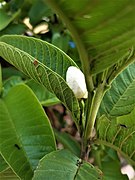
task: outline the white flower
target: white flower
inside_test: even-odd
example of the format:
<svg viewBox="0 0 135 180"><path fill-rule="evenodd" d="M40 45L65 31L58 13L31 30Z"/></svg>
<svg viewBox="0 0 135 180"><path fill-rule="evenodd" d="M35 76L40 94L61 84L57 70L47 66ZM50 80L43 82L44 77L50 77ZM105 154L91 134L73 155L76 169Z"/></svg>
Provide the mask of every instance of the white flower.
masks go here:
<svg viewBox="0 0 135 180"><path fill-rule="evenodd" d="M86 86L85 78L84 75L81 70L74 66L70 66L67 71L66 76L66 81L70 88L71 88L75 95L78 99L83 98L87 98L88 96L88 92Z"/></svg>

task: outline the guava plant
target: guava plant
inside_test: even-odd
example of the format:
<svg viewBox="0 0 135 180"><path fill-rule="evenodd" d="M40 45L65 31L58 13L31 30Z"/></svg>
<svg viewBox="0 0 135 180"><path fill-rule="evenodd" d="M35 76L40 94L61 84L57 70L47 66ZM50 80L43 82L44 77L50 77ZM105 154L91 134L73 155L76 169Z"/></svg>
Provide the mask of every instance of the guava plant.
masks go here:
<svg viewBox="0 0 135 180"><path fill-rule="evenodd" d="M26 83L19 79L14 83L13 88L9 87L9 81L11 84L11 79L2 84L2 74L0 81L0 160L0 177L7 177L9 180L8 174L12 174L15 179L54 180L66 180L119 179L127 179L127 176L121 174L120 169L120 161L118 157L122 157L133 166L135 165L135 94L135 56L134 52L135 44L135 0L120 0L116 1L100 0L67 0L46 0L42 1L30 1L19 3L15 6L14 1L10 3L10 7L21 8L10 16L3 12L6 8L0 9L1 23L0 28L2 32L0 39L0 56L35 82L31 81ZM13 19L25 17L21 14L21 10L26 10L27 2L29 7L33 6L29 12L29 16L33 25L40 15L36 16L37 10L46 15L46 22L55 12L55 16L59 21L60 30L64 29L68 37L73 38L72 45L77 47L79 58L79 64L77 57L73 52L66 55L66 43L61 51L58 41L53 37L53 44L41 39L39 35L32 35L36 37L28 37L24 35L12 35L15 34L21 34L22 28L11 35L5 28L9 26ZM39 100L34 93L31 82L35 83L35 89L41 88L53 98L52 104L61 102L70 113L81 138L80 146L79 148L70 136L57 134L63 143L67 141L68 147L61 150L57 149L54 135L54 131L44 110ZM60 35L58 31L58 27L55 27L56 36ZM66 38L63 40L59 39L62 43L70 41ZM89 162L91 157L95 158L93 164Z"/></svg>

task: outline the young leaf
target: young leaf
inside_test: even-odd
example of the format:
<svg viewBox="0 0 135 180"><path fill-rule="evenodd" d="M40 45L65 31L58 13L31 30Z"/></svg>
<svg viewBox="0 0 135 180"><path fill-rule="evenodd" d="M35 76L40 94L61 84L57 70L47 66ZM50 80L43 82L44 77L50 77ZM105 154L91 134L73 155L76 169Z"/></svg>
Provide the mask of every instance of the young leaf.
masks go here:
<svg viewBox="0 0 135 180"><path fill-rule="evenodd" d="M43 110L40 104L32 91L26 85L22 84L16 86L12 88L6 96L2 99L0 99L0 125L1 129L0 134L0 150L2 155L7 162L18 176L22 179L31 179L33 175L33 172L37 165L39 160L45 155L52 151L56 150L54 136L48 119Z"/></svg>
<svg viewBox="0 0 135 180"><path fill-rule="evenodd" d="M135 69L135 63L134 63L130 65L113 81L113 82L110 89L108 90L103 99L100 108L100 114L106 114L110 116L119 116L124 115L130 113L133 109L135 105Z"/></svg>
<svg viewBox="0 0 135 180"><path fill-rule="evenodd" d="M96 139L95 143L103 144L110 147L114 149L123 155L128 160L134 165L135 165L135 126L129 127L128 127L121 125L117 125L117 124L114 120L110 121L109 120L107 117L103 116L98 120L97 129L97 141Z"/></svg>
<svg viewBox="0 0 135 180"><path fill-rule="evenodd" d="M80 111L79 104L77 99L74 95L72 90L69 87L65 81L66 77L66 72L69 66L76 66L76 64L63 52L54 46L48 43L34 38L30 38L22 36L12 36L8 35L0 38L1 42L0 43L0 55L6 60L10 63L17 67L17 68L36 81L40 83L44 86L51 92L56 95L67 108L71 111L77 126L77 120L79 123L80 115Z"/></svg>
<svg viewBox="0 0 135 180"><path fill-rule="evenodd" d="M59 150L61 151L57 151L50 153L40 160L40 162L37 169L36 169L33 180L40 180L44 179L45 180L52 179L76 180L85 180L96 179L94 180L102 179L102 172L90 164L86 162L81 162L81 160L77 157L66 150Z"/></svg>

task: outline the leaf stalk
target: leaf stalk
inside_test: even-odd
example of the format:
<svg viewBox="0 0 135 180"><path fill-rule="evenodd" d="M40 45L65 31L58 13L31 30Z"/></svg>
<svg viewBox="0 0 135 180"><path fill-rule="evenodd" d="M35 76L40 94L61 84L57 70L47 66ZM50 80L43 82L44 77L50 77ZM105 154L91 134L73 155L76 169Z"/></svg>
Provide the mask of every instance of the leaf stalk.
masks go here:
<svg viewBox="0 0 135 180"><path fill-rule="evenodd" d="M97 89L93 91L93 95L91 105L90 103L90 108L88 108L87 119L86 127L84 135L84 139L85 141L89 140L92 136L92 134L95 122L99 108L104 95L106 91L105 84L105 80L104 82L98 85Z"/></svg>

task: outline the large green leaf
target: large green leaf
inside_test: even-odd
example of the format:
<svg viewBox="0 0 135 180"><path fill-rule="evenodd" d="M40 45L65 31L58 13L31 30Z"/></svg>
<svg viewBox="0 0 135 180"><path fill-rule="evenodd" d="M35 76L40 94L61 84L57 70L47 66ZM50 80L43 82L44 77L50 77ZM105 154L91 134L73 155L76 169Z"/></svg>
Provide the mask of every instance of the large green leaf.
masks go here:
<svg viewBox="0 0 135 180"><path fill-rule="evenodd" d="M46 42L42 41L38 39L21 36L14 35L12 36L8 35L0 38L1 42L0 43L0 55L6 60L15 66L20 70L33 79L38 82L45 86L48 90L56 95L67 108L71 111L73 116L74 116L74 119L79 121L80 117L80 110L78 101L73 92L69 87L65 81L66 77L66 72L69 66L76 66L76 64L63 52L59 49L52 45Z"/></svg>
<svg viewBox="0 0 135 180"><path fill-rule="evenodd" d="M127 69L122 72L113 82L111 86L110 90L108 90L103 99L101 104L100 111L101 115L104 114L106 114L112 116L119 116L130 113L133 109L135 105L135 67L135 63L134 63L130 65L129 65Z"/></svg>
<svg viewBox="0 0 135 180"><path fill-rule="evenodd" d="M33 180L43 180L41 179L48 180L71 180L95 180L102 179L102 175L101 171L97 169L93 166L90 164L86 162L83 162L81 165L80 159L66 150L59 150L61 151L57 151L50 153L47 155L42 159L41 160L34 174L34 176ZM80 161L80 165L79 163Z"/></svg>
<svg viewBox="0 0 135 180"><path fill-rule="evenodd" d="M49 68L65 79L66 79L66 73L69 66L77 66L72 59L68 56L62 51L53 45L49 43L36 38L16 35L5 35L0 38L1 56L6 52L3 53L2 52L4 49L3 50L3 46L5 47L5 51L7 50L8 52L9 50L10 54L9 53L10 60L9 60L12 64L15 63L11 58L13 53L16 55L14 58L16 58L17 55L18 54L23 55L22 53L25 52L24 54L24 57L22 57L23 62L26 63L26 57L27 55L30 60L31 55L32 56L31 60L28 61L32 62L30 64L32 65L33 60L36 60L39 64L36 65L39 66L40 66L42 62L42 66L45 66ZM17 65L21 68L19 65L21 65L21 61L20 63L18 58L18 63ZM24 70L25 73L28 74L28 70ZM8 58L8 55L6 55L4 56ZM14 52L11 52L11 50ZM17 48L12 48L15 47ZM38 66L37 69L38 71Z"/></svg>
<svg viewBox="0 0 135 180"><path fill-rule="evenodd" d="M12 88L6 96L2 99L0 99L0 125L1 129L0 134L0 150L2 154L6 161L21 179L31 179L33 175L33 172L37 165L39 160L45 155L54 150L55 150L55 142L51 127L49 121L42 108L40 104L32 91L26 85L22 84L16 86Z"/></svg>
<svg viewBox="0 0 135 180"><path fill-rule="evenodd" d="M94 74L101 72L107 68L112 66L123 59L124 63L129 58L130 54L130 48L135 46L135 0L117 0L119 1L113 0L110 1L106 0L99 1L87 0L73 0L75 1L69 0L44 0L59 16L67 26L67 27L71 32L80 52L79 51L80 55L87 54L88 58L86 61L85 57L81 57L85 61L91 62L91 73ZM134 58L134 55L131 57Z"/></svg>
<svg viewBox="0 0 135 180"><path fill-rule="evenodd" d="M97 129L97 141L96 139L95 143L103 144L108 146L114 149L123 155L128 160L134 165L135 165L135 126L130 127L126 127L126 126L119 124L118 126L114 118L111 122L107 117L103 116L98 120Z"/></svg>

